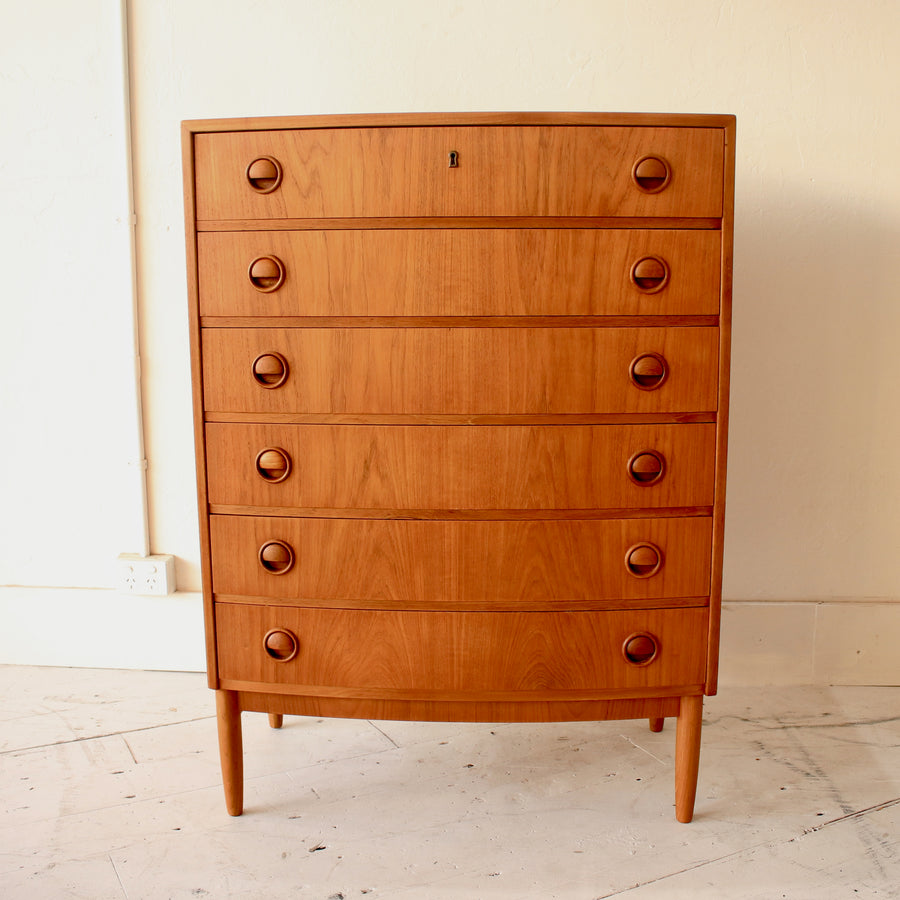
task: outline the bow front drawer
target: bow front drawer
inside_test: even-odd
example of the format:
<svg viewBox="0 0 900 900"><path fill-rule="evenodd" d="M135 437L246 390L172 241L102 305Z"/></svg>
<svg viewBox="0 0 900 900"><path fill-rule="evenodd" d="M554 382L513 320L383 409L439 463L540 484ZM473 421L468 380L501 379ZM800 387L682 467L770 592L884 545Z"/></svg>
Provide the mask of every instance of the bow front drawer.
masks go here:
<svg viewBox="0 0 900 900"><path fill-rule="evenodd" d="M203 328L204 403L208 412L327 414L446 414L469 415L711 412L717 405L718 330L714 328L381 328Z"/></svg>
<svg viewBox="0 0 900 900"><path fill-rule="evenodd" d="M701 685L705 674L708 611L704 608L626 612L499 613L313 609L217 603L216 626L220 678L224 688L284 689L312 695L425 699L560 699L560 691L585 696L603 696L603 691Z"/></svg>
<svg viewBox="0 0 900 900"><path fill-rule="evenodd" d="M212 505L330 510L482 510L620 509L711 506L714 494L715 425L483 426L275 425L213 423L206 427L209 501Z"/></svg>
<svg viewBox="0 0 900 900"><path fill-rule="evenodd" d="M602 604L646 602L670 598L707 598L709 590L712 521L709 517L642 518L603 520L486 521L430 521L215 515L210 519L214 589L217 595L263 597L283 603L392 608L572 609Z"/></svg>
<svg viewBox="0 0 900 900"><path fill-rule="evenodd" d="M197 221L281 218L398 217L604 217L615 216L718 217L722 216L724 139L721 128L693 128L586 126L548 127L464 126L436 127L309 129L198 134L194 139Z"/></svg>
<svg viewBox="0 0 900 900"><path fill-rule="evenodd" d="M480 316L719 315L721 235L717 230L639 229L430 229L317 230L201 233L198 237L200 308L203 317L240 316Z"/></svg>

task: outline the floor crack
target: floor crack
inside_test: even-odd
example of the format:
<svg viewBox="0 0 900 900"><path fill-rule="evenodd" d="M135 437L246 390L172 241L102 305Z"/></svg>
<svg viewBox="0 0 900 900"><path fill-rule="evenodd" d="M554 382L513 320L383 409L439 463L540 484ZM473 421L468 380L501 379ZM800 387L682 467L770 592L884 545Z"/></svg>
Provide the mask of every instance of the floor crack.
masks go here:
<svg viewBox="0 0 900 900"><path fill-rule="evenodd" d="M672 878L700 868L716 864L735 857L754 852L764 847L773 847L790 844L802 837L819 831L827 827L844 821L862 818L870 813L877 812L900 804L900 798L895 798L866 808L858 810L806 829L798 834L791 837L762 842L754 845L745 847L712 859L707 859L679 870L667 873L643 882L636 883L628 887L598 896L593 900L604 900L626 894L634 890Z"/></svg>
<svg viewBox="0 0 900 900"><path fill-rule="evenodd" d="M762 847L778 843L777 841L770 841L743 848L713 859L705 860L676 871L666 873L657 877L633 884L626 888L598 896L593 900L608 900L608 898L617 897L648 885L658 883L679 875L738 856L749 851L753 851Z"/></svg>
<svg viewBox="0 0 900 900"><path fill-rule="evenodd" d="M138 761L132 748L124 733L121 736L124 743L129 752L134 763L138 765Z"/></svg>
<svg viewBox="0 0 900 900"><path fill-rule="evenodd" d="M642 751L662 765L667 765L666 762L653 754L645 748L638 744L632 739L626 735L619 735L637 749Z"/></svg>
<svg viewBox="0 0 900 900"><path fill-rule="evenodd" d="M900 804L900 798L896 798L859 810L853 811L804 830L802 834L810 834L821 830L827 827L847 820L860 818L870 813L877 812L894 806Z"/></svg>
<svg viewBox="0 0 900 900"><path fill-rule="evenodd" d="M113 870L119 885L122 891L123 897L128 900L128 893L123 883L115 863L111 855L107 854L109 861L112 866Z"/></svg>
<svg viewBox="0 0 900 900"><path fill-rule="evenodd" d="M893 716L881 718L852 721L826 722L821 721L792 723L779 721L774 724L768 723L763 719L753 719L743 716L727 714L716 717L709 717L710 724L732 719L751 725L755 728L775 731L801 729L831 729L881 725L900 722L900 716Z"/></svg>
<svg viewBox="0 0 900 900"><path fill-rule="evenodd" d="M201 716L190 719L173 722L163 722L141 727L128 729L124 731L119 731L74 737L70 739L55 741L44 744L9 749L0 751L0 756L9 755L77 743L113 737L125 734L137 733L175 725L181 725L216 718L212 716Z"/></svg>
<svg viewBox="0 0 900 900"><path fill-rule="evenodd" d="M390 737L390 735L385 732L372 721L371 720L367 720L372 727L377 731L383 735L395 748L399 749L400 745Z"/></svg>

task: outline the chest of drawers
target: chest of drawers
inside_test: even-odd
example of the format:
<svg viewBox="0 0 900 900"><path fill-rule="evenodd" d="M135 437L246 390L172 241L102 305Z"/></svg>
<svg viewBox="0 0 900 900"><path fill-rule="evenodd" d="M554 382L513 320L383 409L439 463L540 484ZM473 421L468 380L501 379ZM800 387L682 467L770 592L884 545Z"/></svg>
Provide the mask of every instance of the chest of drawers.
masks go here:
<svg viewBox="0 0 900 900"><path fill-rule="evenodd" d="M241 712L266 712L276 728L285 714L418 720L547 721L647 718L655 731L676 717L676 816L690 822L696 786L703 696L716 690L727 424L734 135L733 116L516 114L314 117L186 122L183 137L196 444L209 682L216 694L226 806L233 816L242 811Z"/></svg>

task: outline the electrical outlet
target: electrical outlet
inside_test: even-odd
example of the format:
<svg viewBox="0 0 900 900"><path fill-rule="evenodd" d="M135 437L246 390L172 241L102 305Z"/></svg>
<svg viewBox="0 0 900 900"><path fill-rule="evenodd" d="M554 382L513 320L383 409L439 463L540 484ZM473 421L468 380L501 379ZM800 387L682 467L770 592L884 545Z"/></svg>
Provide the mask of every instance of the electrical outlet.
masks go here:
<svg viewBox="0 0 900 900"><path fill-rule="evenodd" d="M172 594L175 590L174 556L170 555L159 555L143 556L136 554L120 554L117 560L117 572L116 587L120 593L132 595L158 596Z"/></svg>

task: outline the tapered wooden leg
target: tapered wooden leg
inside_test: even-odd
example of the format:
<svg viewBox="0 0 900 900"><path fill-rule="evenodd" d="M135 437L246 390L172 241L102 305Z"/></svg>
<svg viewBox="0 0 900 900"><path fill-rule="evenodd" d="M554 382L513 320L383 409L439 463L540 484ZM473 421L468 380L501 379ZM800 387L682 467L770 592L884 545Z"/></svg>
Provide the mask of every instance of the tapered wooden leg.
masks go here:
<svg viewBox="0 0 900 900"><path fill-rule="evenodd" d="M283 714L269 713L268 715L268 719L270 727L276 729L281 728L283 724Z"/></svg>
<svg viewBox="0 0 900 900"><path fill-rule="evenodd" d="M241 714L236 691L218 690L216 694L218 733L220 760L227 812L233 816L240 816L243 810L243 764L241 718Z"/></svg>
<svg viewBox="0 0 900 900"><path fill-rule="evenodd" d="M692 821L696 792L699 761L703 696L686 696L681 698L679 715L677 719L675 769L676 818L679 822L688 823Z"/></svg>
<svg viewBox="0 0 900 900"><path fill-rule="evenodd" d="M658 718L650 718L649 723L650 731L654 733L658 733L662 731L664 726L664 718L660 717Z"/></svg>

